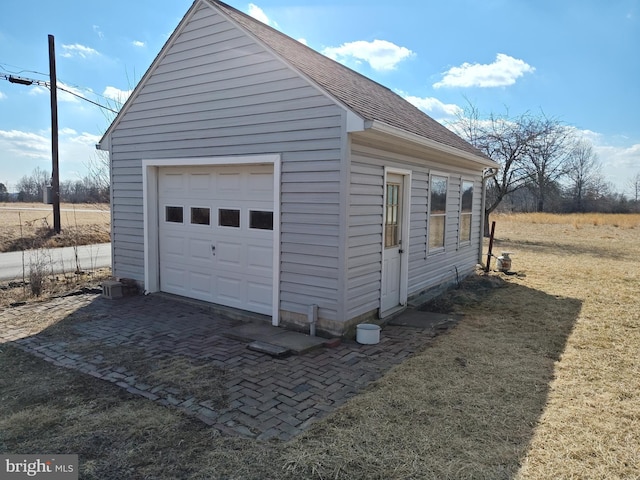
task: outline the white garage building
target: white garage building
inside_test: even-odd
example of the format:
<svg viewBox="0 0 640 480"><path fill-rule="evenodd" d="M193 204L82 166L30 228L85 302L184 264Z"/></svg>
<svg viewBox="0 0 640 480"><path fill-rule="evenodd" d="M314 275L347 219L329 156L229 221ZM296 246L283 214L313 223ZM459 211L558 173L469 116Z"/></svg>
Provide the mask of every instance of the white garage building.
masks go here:
<svg viewBox="0 0 640 480"><path fill-rule="evenodd" d="M305 329L310 308L317 305L319 333L341 336L357 323L382 319L406 307L407 299L473 271L481 242L483 173L498 165L393 92L229 6L214 0L196 0L102 139L99 147L110 152L112 189L112 235L114 276L134 279L150 292L162 291L270 316L273 324Z"/></svg>

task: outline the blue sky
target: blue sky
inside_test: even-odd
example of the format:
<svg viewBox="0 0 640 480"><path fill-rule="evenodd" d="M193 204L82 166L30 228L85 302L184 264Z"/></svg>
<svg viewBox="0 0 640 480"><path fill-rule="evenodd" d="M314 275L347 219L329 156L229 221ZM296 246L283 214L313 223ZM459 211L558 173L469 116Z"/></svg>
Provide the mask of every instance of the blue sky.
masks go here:
<svg viewBox="0 0 640 480"><path fill-rule="evenodd" d="M370 0L229 0L228 3L400 93L438 121L448 121L469 101L483 113L543 113L572 126L594 144L607 180L620 192L626 191L628 179L640 170L640 0L439 0L405 0L393 2ZM147 0L123 1L33 0L29 2L4 2L0 19L0 74L48 80L47 34L55 35L58 79L62 86L94 101L115 107L140 79L192 2L188 0L157 1ZM20 178L37 167L51 170L49 92L44 87L15 85L0 78L0 181L12 189ZM61 180L75 180L85 175L88 162L97 155L94 147L114 115L64 92L59 92L60 170Z"/></svg>

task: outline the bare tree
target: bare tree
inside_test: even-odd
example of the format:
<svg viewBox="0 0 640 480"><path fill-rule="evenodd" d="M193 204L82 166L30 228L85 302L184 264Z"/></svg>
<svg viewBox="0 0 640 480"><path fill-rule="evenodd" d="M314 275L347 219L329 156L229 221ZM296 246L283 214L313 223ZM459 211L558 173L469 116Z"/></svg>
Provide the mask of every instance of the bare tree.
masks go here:
<svg viewBox="0 0 640 480"><path fill-rule="evenodd" d="M49 172L38 167L36 167L31 174L23 176L17 183L18 197L19 201L31 202L36 201L41 202L43 199L43 192L47 185L49 185L51 180L51 176Z"/></svg>
<svg viewBox="0 0 640 480"><path fill-rule="evenodd" d="M573 201L573 210L581 212L585 212L585 197L594 187L600 183L601 175L601 165L596 155L593 150L591 143L585 140L578 140L570 150L567 161L567 178L569 182L568 191Z"/></svg>
<svg viewBox="0 0 640 480"><path fill-rule="evenodd" d="M8 201L9 197L9 196L7 188L4 183L0 183L0 202L4 202Z"/></svg>
<svg viewBox="0 0 640 480"><path fill-rule="evenodd" d="M500 164L498 172L489 179L487 185L487 195L485 209L485 237L489 234L489 215L498 207L505 197L526 186L531 174L527 166L528 154L539 136L540 121L528 114L513 118L492 114L486 119L481 118L477 109L469 103L466 108L458 117L456 122L449 126L487 156Z"/></svg>
<svg viewBox="0 0 640 480"><path fill-rule="evenodd" d="M628 187L630 191L633 201L637 203L640 201L640 172L637 172L628 182Z"/></svg>
<svg viewBox="0 0 640 480"><path fill-rule="evenodd" d="M554 184L568 172L569 156L573 139L573 134L571 130L556 120L543 117L535 120L532 126L532 131L536 132L534 141L528 147L526 151L526 160L523 165L529 179L528 185L537 196L537 212L543 212L545 208L545 197L554 188Z"/></svg>

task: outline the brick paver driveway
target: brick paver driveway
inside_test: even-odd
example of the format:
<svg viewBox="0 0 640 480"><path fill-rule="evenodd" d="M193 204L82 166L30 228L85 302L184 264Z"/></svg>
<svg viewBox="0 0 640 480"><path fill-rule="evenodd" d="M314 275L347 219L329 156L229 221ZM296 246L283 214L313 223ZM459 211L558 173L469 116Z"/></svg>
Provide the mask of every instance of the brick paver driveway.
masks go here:
<svg viewBox="0 0 640 480"><path fill-rule="evenodd" d="M279 359L247 349L247 344L227 337L224 333L240 323L203 308L158 296L139 296L110 301L94 293L55 299L41 304L21 306L0 311L0 344L7 342L57 365L78 370L117 385L132 393L194 416L226 434L247 436L264 440L274 438L288 440L345 402L386 371L426 345L436 335L431 329L388 326L382 330L380 344L364 346L348 340L333 348L322 348L300 355ZM45 316L51 325L39 331L33 326Z"/></svg>

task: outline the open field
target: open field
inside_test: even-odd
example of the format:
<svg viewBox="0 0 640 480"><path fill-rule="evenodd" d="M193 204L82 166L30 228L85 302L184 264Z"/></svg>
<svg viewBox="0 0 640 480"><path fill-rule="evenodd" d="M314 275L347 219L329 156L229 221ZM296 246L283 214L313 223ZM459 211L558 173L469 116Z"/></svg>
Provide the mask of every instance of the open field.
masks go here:
<svg viewBox="0 0 640 480"><path fill-rule="evenodd" d="M640 460L640 215L612 216L549 216L537 215L498 215L494 253L512 251L513 276L495 272L449 293L433 305L466 314L456 328L436 338L429 347L393 369L358 396L290 442L264 442L223 436L198 421L138 397L129 395L113 385L70 370L57 368L5 344L0 346L0 453L78 453L81 460L81 478L98 479L144 478L315 479L640 479ZM63 318L33 319L33 330L64 328Z"/></svg>
<svg viewBox="0 0 640 480"><path fill-rule="evenodd" d="M16 251L29 249L71 246L99 243L105 243L110 241L110 210L108 204L61 204L61 235L52 235L53 219L52 206L39 203L0 203L0 252Z"/></svg>

